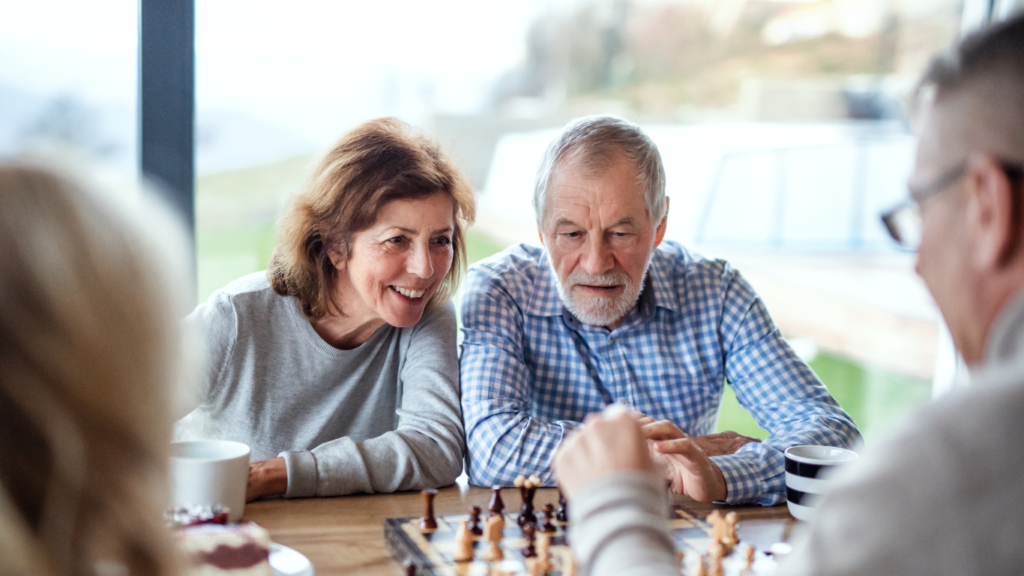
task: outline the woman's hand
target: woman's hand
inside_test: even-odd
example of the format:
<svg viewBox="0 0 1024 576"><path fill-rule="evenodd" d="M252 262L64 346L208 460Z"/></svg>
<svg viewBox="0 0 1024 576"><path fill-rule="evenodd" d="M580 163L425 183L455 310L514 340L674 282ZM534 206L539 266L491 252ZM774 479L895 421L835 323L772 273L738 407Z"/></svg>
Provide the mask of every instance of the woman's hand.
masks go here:
<svg viewBox="0 0 1024 576"><path fill-rule="evenodd" d="M287 490L287 470L284 458L279 457L267 460L253 462L249 464L248 479L246 493L246 502L250 502L266 496L284 495Z"/></svg>

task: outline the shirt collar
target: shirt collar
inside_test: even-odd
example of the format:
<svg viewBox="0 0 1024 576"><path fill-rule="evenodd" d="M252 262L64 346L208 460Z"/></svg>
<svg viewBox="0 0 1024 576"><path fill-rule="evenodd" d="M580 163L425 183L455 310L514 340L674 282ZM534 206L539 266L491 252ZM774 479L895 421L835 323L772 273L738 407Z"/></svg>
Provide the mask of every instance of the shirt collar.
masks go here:
<svg viewBox="0 0 1024 576"><path fill-rule="evenodd" d="M662 307L678 313L679 303L672 286L674 278L671 265L671 257L656 248L644 287L638 300L638 309L645 320L653 317L656 307ZM547 251L543 250L538 265L538 272L534 281L530 296L524 307L526 313L538 316L554 316L563 315L564 307L557 293L557 279L551 265ZM566 310L565 317L575 320L574 316Z"/></svg>

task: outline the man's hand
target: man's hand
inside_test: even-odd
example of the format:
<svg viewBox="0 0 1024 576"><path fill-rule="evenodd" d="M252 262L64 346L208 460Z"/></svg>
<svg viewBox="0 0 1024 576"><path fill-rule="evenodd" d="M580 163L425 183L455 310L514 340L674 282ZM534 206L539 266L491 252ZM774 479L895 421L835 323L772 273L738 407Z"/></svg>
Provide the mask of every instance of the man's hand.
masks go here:
<svg viewBox="0 0 1024 576"><path fill-rule="evenodd" d="M649 441L655 462L661 469L673 493L686 495L700 502L724 501L727 496L727 488L723 474L719 468L696 442L696 437L662 441Z"/></svg>
<svg viewBox="0 0 1024 576"><path fill-rule="evenodd" d="M643 416L637 420L646 439L656 441L676 440L689 438L701 448L707 456L725 455L734 453L747 443L761 441L757 439L741 435L735 432L730 431L702 436L689 436L680 429L673 423L667 420L657 421L647 416Z"/></svg>
<svg viewBox="0 0 1024 576"><path fill-rule="evenodd" d="M253 462L249 464L248 479L246 493L246 503L257 499L268 496L283 495L287 490L287 468L284 458L279 457L267 460Z"/></svg>
<svg viewBox="0 0 1024 576"><path fill-rule="evenodd" d="M640 428L633 416L624 413L609 419L597 414L586 417L584 428L571 435L563 442L554 459L553 466L556 479L566 497L571 498L581 487L602 476L624 470L648 471L654 473L656 469L647 450Z"/></svg>

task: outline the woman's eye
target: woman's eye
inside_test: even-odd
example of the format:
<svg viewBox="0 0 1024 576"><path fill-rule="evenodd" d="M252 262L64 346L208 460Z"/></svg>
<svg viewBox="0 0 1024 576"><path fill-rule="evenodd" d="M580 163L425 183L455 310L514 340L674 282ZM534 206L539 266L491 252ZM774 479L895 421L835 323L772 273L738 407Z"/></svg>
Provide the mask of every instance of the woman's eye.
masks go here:
<svg viewBox="0 0 1024 576"><path fill-rule="evenodd" d="M391 238L386 242L390 243L395 244L400 244L404 242L405 238L400 236L399 237L395 237Z"/></svg>
<svg viewBox="0 0 1024 576"><path fill-rule="evenodd" d="M446 246L450 245L452 242L451 238L447 237L441 237L437 238L437 240L438 245Z"/></svg>

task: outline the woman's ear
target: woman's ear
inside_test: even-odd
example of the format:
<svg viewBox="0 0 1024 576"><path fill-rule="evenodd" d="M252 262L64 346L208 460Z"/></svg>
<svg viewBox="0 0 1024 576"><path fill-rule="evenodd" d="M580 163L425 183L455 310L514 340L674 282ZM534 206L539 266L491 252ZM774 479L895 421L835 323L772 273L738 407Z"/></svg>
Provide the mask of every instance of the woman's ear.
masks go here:
<svg viewBox="0 0 1024 576"><path fill-rule="evenodd" d="M347 259L340 248L337 243L334 243L329 246L326 249L328 257L336 270L341 271L345 269L347 261Z"/></svg>

